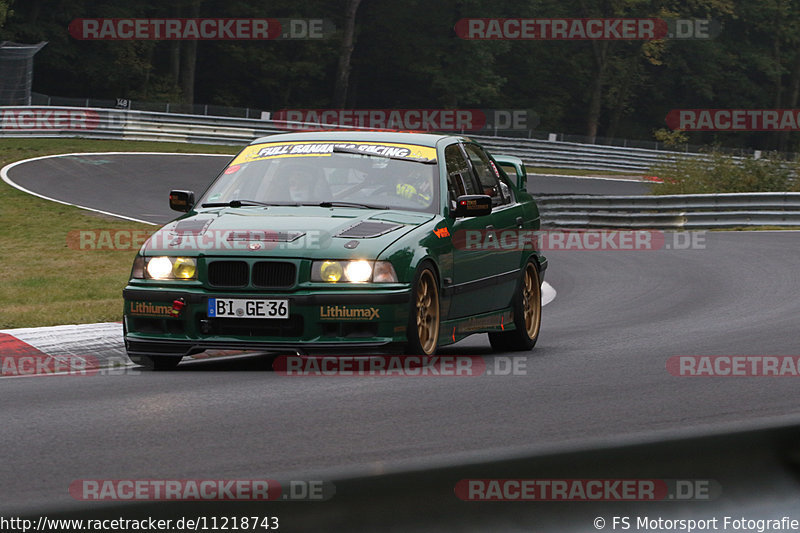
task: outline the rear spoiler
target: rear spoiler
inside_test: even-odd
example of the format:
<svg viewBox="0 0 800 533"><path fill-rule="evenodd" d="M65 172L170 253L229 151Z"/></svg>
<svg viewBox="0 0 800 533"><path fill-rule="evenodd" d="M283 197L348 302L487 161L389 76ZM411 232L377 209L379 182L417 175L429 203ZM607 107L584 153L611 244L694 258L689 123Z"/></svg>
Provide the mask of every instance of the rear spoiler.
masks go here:
<svg viewBox="0 0 800 533"><path fill-rule="evenodd" d="M494 158L497 163L502 166L509 166L514 168L516 176L516 184L517 188L524 192L527 191L527 175L524 163L518 157L506 155L495 155Z"/></svg>

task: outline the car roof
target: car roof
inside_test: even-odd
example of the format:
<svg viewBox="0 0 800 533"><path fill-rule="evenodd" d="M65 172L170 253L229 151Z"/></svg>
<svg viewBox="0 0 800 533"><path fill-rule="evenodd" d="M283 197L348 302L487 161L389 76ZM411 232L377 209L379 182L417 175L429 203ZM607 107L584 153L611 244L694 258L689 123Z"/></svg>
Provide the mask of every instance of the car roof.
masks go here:
<svg viewBox="0 0 800 533"><path fill-rule="evenodd" d="M445 139L460 140L465 140L466 137L440 134L386 131L364 131L360 130L346 131L336 130L338 131L324 131L302 132L270 135L256 139L250 144L261 144L267 142L323 141L346 142L379 142L409 144L431 147L436 147L438 142Z"/></svg>

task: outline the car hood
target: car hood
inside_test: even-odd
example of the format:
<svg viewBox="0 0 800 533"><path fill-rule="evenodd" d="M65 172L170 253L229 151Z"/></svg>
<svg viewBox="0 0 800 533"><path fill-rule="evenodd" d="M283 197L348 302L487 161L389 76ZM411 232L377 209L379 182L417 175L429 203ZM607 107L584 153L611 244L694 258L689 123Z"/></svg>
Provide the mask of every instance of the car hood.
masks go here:
<svg viewBox="0 0 800 533"><path fill-rule="evenodd" d="M434 218L434 214L387 210L283 206L226 208L207 210L184 217L167 224L151 236L142 249L145 255L167 254L174 255L300 257L318 259L374 258L390 244L418 226Z"/></svg>

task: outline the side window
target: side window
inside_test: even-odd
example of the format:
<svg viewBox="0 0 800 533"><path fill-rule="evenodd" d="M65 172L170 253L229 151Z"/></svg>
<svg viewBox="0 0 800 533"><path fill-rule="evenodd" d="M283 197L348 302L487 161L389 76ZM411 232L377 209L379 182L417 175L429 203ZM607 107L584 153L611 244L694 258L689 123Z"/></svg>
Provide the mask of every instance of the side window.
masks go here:
<svg viewBox="0 0 800 533"><path fill-rule="evenodd" d="M449 198L453 203L458 196L468 194L478 194L471 176L468 164L457 144L449 145L445 150L445 155L448 184L448 192Z"/></svg>
<svg viewBox="0 0 800 533"><path fill-rule="evenodd" d="M507 187L502 187L498 179L499 172L497 172L495 167L488 157L478 146L470 144L464 144L466 151L483 189L482 193L491 196L493 206L509 203L510 199Z"/></svg>

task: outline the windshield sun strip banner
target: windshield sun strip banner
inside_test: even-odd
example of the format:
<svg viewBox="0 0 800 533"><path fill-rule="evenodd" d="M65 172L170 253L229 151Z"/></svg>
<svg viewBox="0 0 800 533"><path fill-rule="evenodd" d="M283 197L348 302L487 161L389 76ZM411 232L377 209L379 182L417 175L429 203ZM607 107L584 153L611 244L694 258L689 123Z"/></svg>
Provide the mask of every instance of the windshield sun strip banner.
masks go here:
<svg viewBox="0 0 800 533"><path fill-rule="evenodd" d="M436 148L409 144L370 142L277 142L275 143L265 143L249 146L243 151L231 162L231 166L254 161L277 158L321 156L331 156L336 148L347 150L348 153L383 156L402 159L407 158L411 161L418 159L436 161Z"/></svg>

